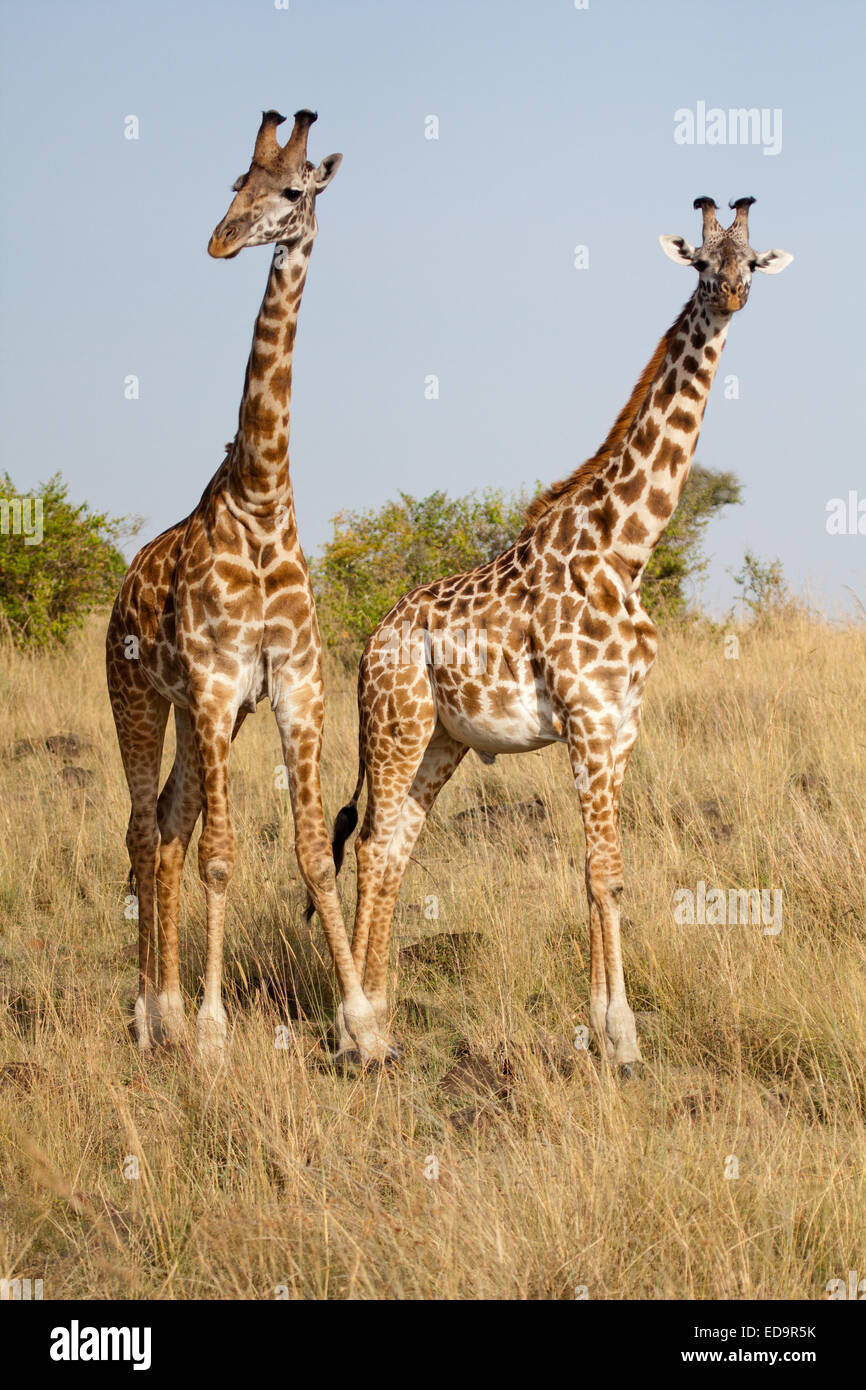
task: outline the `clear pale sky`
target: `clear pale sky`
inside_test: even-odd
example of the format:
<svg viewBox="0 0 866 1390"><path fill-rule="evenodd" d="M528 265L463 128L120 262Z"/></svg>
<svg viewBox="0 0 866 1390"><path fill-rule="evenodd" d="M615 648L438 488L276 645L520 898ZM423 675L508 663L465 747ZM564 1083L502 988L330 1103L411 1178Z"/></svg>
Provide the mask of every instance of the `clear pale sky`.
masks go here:
<svg viewBox="0 0 866 1390"><path fill-rule="evenodd" d="M75 498L114 513L144 513L144 540L191 509L233 435L252 327L268 273L269 247L218 264L206 256L207 237L228 206L231 181L248 166L261 109L318 109L309 155L344 152L343 168L318 202L320 232L309 272L296 349L290 457L302 540L309 553L323 542L338 509L378 505L397 494L548 482L572 469L599 444L659 338L694 287L694 272L671 265L656 243L661 231L699 238L694 196L753 196L752 245L792 251L796 262L779 277L756 276L749 305L734 319L696 454L706 466L733 469L745 484L745 502L710 528L709 605L724 606L745 547L782 559L789 578L837 606L851 587L866 602L866 535L827 535L827 501L866 489L860 410L865 406L863 83L866 6L858 0L691 1L593 0L581 11L569 0L293 0L281 11L272 0L2 1L2 461L21 492L60 468ZM675 112L697 106L781 110L781 147L675 143ZM439 376L440 399L424 400L425 376ZM737 375L740 399L724 399L722 378ZM140 399L124 399L126 375L140 377ZM574 269L574 246L588 247L589 269ZM139 118L140 139L123 138L126 116ZM438 117L439 140L425 139L425 118Z"/></svg>

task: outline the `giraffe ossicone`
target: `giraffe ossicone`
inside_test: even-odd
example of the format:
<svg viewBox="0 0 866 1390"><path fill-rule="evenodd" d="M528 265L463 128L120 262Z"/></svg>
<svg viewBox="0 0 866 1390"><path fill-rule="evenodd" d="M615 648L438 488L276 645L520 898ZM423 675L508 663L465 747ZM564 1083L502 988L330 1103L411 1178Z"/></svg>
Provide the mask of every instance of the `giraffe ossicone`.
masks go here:
<svg viewBox="0 0 866 1390"><path fill-rule="evenodd" d="M657 650L657 630L640 602L640 578L678 503L692 461L705 406L731 320L748 299L753 270L778 274L793 258L779 249L756 254L748 237L749 197L731 204L735 218L726 230L718 223L714 199L699 198L704 230L699 248L678 235L659 238L667 256L699 272L696 289L660 342L598 452L566 478L546 489L528 508L524 529L510 550L468 572L423 585L402 597L368 639L359 677L359 775L351 801L338 815L333 844L337 869L357 819L356 805L366 781L367 804L357 843L358 895L352 947L354 962L383 1034L388 1029L387 968L393 912L405 868L434 799L471 748L486 760L559 742L566 744L584 821L591 952L589 1018L603 1057L626 1068L641 1059L635 1024L626 993L620 938L620 900L624 885L618 826L621 784L638 731L643 689ZM388 633L405 628L434 640L474 629L486 633L486 662L483 671L429 661L395 663Z"/></svg>
<svg viewBox="0 0 866 1390"><path fill-rule="evenodd" d="M337 896L331 848L323 817L319 771L323 720L321 645L307 568L298 537L289 469L289 422L293 351L299 307L317 227L315 202L336 174L342 156L332 154L315 167L307 158L307 136L316 114L302 109L295 117L289 141L281 147L275 132L284 118L272 110L262 117L249 170L236 181L231 206L211 236L208 251L217 259L231 259L245 247L275 243L265 294L256 321L235 437L193 512L143 548L131 563L113 608L106 643L108 686L131 802L127 844L139 902L139 990L133 1025L142 1051L186 1032L178 962L178 911L180 878L187 847L199 815L204 819L197 854L207 907L207 944L204 994L196 1025L201 1054L219 1058L228 1030L221 989L226 892L235 862L235 842L229 811L227 762L232 739L260 699L269 696L279 729L295 824L296 851L302 876L318 909L339 982L348 1028L361 1052L384 1061L389 1050L358 980ZM168 713L175 708L176 752L169 778L159 791L160 764Z"/></svg>

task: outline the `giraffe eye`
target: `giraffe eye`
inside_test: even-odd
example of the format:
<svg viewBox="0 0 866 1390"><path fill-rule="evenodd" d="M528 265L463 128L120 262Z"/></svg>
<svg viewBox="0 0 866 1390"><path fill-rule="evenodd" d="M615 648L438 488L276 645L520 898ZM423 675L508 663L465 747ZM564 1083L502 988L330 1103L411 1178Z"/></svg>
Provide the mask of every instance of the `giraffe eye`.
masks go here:
<svg viewBox="0 0 866 1390"><path fill-rule="evenodd" d="M291 202L295 203L302 197L302 189L285 188L282 195Z"/></svg>

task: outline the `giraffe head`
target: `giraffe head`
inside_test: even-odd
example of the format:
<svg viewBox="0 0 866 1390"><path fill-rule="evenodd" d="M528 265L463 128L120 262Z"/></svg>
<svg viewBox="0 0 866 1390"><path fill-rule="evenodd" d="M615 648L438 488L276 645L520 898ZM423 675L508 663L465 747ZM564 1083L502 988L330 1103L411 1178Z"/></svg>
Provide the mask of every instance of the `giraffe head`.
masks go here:
<svg viewBox="0 0 866 1390"><path fill-rule="evenodd" d="M342 159L342 154L330 154L317 167L308 161L306 151L308 130L318 115L305 109L296 113L292 133L285 147L279 144L275 129L287 119L271 109L263 114L249 170L238 178L233 186L235 196L226 214L212 234L208 248L210 256L222 259L233 258L243 247L277 243L292 243L302 236L315 235L317 230L315 211L316 197L334 177Z"/></svg>
<svg viewBox="0 0 866 1390"><path fill-rule="evenodd" d="M721 313L731 313L743 308L748 298L753 270L759 270L769 274L779 273L794 259L791 254L776 248L757 254L750 245L748 223L749 209L756 199L749 197L740 198L728 205L736 214L729 228L724 229L716 219L717 204L710 197L700 197L694 201L694 208L701 208L703 219L702 243L697 249L681 236L662 235L659 239L665 253L678 264L693 265L699 274L698 298L709 308Z"/></svg>

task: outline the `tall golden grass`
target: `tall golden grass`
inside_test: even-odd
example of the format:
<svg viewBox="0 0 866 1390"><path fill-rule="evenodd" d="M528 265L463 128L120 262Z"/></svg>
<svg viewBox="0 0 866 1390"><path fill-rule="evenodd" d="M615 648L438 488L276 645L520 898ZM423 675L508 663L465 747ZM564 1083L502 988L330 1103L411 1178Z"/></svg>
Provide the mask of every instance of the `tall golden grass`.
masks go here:
<svg viewBox="0 0 866 1390"><path fill-rule="evenodd" d="M287 793L277 787L278 737L264 705L233 748L231 782L240 857L229 896L226 972L232 1035L227 1069L210 1077L182 1049L141 1061L125 1030L136 983L136 922L125 919L127 798L104 686L99 622L54 657L3 653L0 675L4 716L0 796L0 1276L42 1278L45 1298L575 1298L822 1298L828 1280L866 1266L866 855L866 646L863 627L835 627L792 614L739 635L739 659L726 659L723 634L697 629L664 633L623 798L626 974L646 1060L641 1076L626 1083L609 1076L580 1044L587 1017L588 955L579 811L562 749L499 760L491 769L470 756L440 798L404 881L394 932L395 1029L406 1051L396 1074L345 1075L331 1063L326 1035L334 999L319 927L306 930ZM783 927L774 937L757 925L677 926L673 894L702 880L709 886L782 889ZM330 816L352 788L356 766L354 682L332 669L323 781ZM203 903L193 846L185 871L182 922L185 991L193 1004L203 961ZM352 855L341 880L348 921L354 900ZM70 732L84 742L48 750L45 737Z"/></svg>

